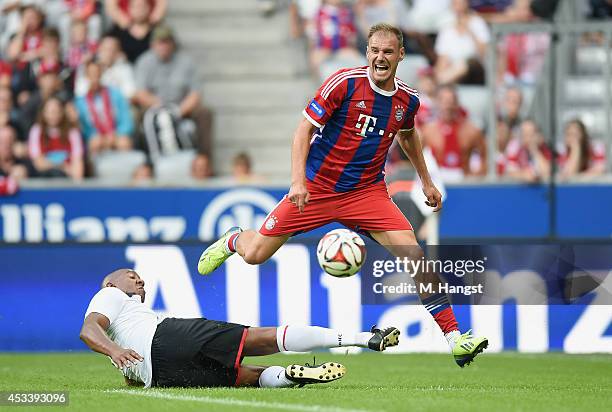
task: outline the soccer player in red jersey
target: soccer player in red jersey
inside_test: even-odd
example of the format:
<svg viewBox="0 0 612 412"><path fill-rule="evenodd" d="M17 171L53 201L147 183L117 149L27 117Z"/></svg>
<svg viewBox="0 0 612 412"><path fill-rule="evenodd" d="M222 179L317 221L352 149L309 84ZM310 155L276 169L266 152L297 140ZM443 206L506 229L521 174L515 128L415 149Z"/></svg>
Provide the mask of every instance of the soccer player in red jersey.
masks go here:
<svg viewBox="0 0 612 412"><path fill-rule="evenodd" d="M293 235L311 230L332 222L339 222L356 231L365 232L397 257L418 260L424 257L411 225L388 195L383 172L386 156L395 137L420 176L428 205L438 211L441 207L441 195L433 183L426 166L419 137L414 127L414 119L419 106L418 93L395 76L396 68L405 55L401 30L387 24L377 24L370 29L367 50L368 67L339 70L325 81L303 112L304 117L297 127L292 146L292 181L290 191L269 214L259 231L232 228L202 253L197 270L202 274L211 273L236 251L248 264L259 264L265 262ZM448 341L458 366L467 364L488 345L488 339L460 333L446 293L420 293L421 301L437 322ZM440 283L436 273L418 273L415 278L416 283Z"/></svg>

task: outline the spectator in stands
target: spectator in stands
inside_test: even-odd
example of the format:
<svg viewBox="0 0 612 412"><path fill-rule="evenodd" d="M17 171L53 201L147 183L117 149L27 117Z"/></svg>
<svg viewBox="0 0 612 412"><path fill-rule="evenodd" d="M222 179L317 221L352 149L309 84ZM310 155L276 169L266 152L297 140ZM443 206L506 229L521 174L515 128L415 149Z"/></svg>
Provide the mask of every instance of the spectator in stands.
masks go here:
<svg viewBox="0 0 612 412"><path fill-rule="evenodd" d="M30 63L21 61L20 48L9 47L6 51L3 69L4 75L2 80L6 83L10 78L10 87L12 92L15 97L15 102L17 106L21 106L28 99L31 92L37 88L36 79L33 72L32 72Z"/></svg>
<svg viewBox="0 0 612 412"><path fill-rule="evenodd" d="M0 87L8 87L10 88L12 84L12 68L9 62L2 60L0 60Z"/></svg>
<svg viewBox="0 0 612 412"><path fill-rule="evenodd" d="M133 146L131 135L133 131L133 122L131 110L128 102L118 89L103 86L101 82L102 68L97 62L90 62L85 66L90 88L87 94L76 99L76 105L79 115L80 126L90 154L94 156L104 151L111 150L131 150Z"/></svg>
<svg viewBox="0 0 612 412"><path fill-rule="evenodd" d="M430 66L420 70L418 74L418 86L420 106L415 118L417 128L421 128L426 124L433 120L434 115L436 111L436 92L438 86L436 82L433 70Z"/></svg>
<svg viewBox="0 0 612 412"><path fill-rule="evenodd" d="M535 18L531 10L531 0L514 0L510 2L506 1L506 7L497 7L491 8L492 12L488 13L483 13L483 10L477 9L485 20L490 23L523 23L531 21Z"/></svg>
<svg viewBox="0 0 612 412"><path fill-rule="evenodd" d="M323 62L333 56L337 56L341 58L356 59L361 59L362 57L356 49L357 39L357 32L354 14L351 8L343 3L342 0L323 0L315 19L316 35L315 43L310 53L310 60L313 73L319 75L319 68Z"/></svg>
<svg viewBox="0 0 612 412"><path fill-rule="evenodd" d="M44 13L36 5L32 4L21 7L21 21L20 26L15 34L10 41L8 54L18 56L19 62L29 62L35 60L39 57L39 50L42 45L43 30L45 19Z"/></svg>
<svg viewBox="0 0 612 412"><path fill-rule="evenodd" d="M253 173L252 168L252 161L249 155L245 152L241 152L234 157L233 162L232 171L232 175L234 179L237 183L250 183L262 181L261 177Z"/></svg>
<svg viewBox="0 0 612 412"><path fill-rule="evenodd" d="M430 34L437 33L442 29L446 21L452 19L451 0L438 0L434 1L428 0L412 0L408 9L400 9L402 25L403 28L417 32ZM401 6L406 3L402 0L395 2Z"/></svg>
<svg viewBox="0 0 612 412"><path fill-rule="evenodd" d="M442 86L438 89L437 96L438 109L434 120L425 125L421 130L425 144L430 147L435 158L440 167L441 174L446 181L457 180L466 175L484 175L486 171L486 159L487 153L483 133L468 118L467 113L459 104L455 89L451 86Z"/></svg>
<svg viewBox="0 0 612 412"><path fill-rule="evenodd" d="M354 8L357 22L361 35L365 39L367 39L370 27L377 23L388 23L392 25L397 26L399 22L399 17L396 11L395 6L392 0L357 0Z"/></svg>
<svg viewBox="0 0 612 412"><path fill-rule="evenodd" d="M518 32L505 35L499 43L498 48L498 68L500 76L498 80L510 84L518 82L525 84L533 84L542 69L550 43L550 36L546 33L529 32L523 33ZM530 0L515 0L512 5L500 13L485 15L486 20L493 23L525 23L533 21L538 18L532 13Z"/></svg>
<svg viewBox="0 0 612 412"><path fill-rule="evenodd" d="M68 50L71 43L75 43L73 36L73 25L77 22L83 23L84 27L82 30L85 34L85 39L81 40L80 43L91 43L96 44L100 38L102 33L102 17L97 12L96 0L63 0L65 9L60 17L58 27L60 31L62 42L62 50ZM78 34L79 38L82 35Z"/></svg>
<svg viewBox="0 0 612 412"><path fill-rule="evenodd" d="M37 122L30 131L28 144L29 148L29 156L33 162L38 174L43 177L68 177L78 181L84 177L84 148L80 133L69 121L63 102L56 97L52 97L44 102Z"/></svg>
<svg viewBox="0 0 612 412"><path fill-rule="evenodd" d="M191 173L191 177L196 180L203 180L207 179L212 176L212 170L211 163L209 157L205 154L200 153L195 156L192 162Z"/></svg>
<svg viewBox="0 0 612 412"><path fill-rule="evenodd" d="M461 83L466 84L484 84L484 69L482 63L490 37L488 28L484 20L469 9L469 4L467 0L453 0L452 5L455 16L454 21L442 29L438 35L435 45L435 50L438 56L435 66L435 72L438 83L443 84Z"/></svg>
<svg viewBox="0 0 612 412"><path fill-rule="evenodd" d="M509 142L506 149L506 175L524 182L533 183L546 180L550 177L552 153L545 142L543 137L536 123L532 119L527 119L522 122L520 126L520 135Z"/></svg>
<svg viewBox="0 0 612 412"><path fill-rule="evenodd" d="M174 34L171 28L167 26L158 26L153 35L152 50L148 51L138 60L135 71L137 87L137 91L134 97L136 102L144 109L163 107L167 108L180 123L191 120L195 123L197 146L199 152L211 156L211 135L212 115L210 111L201 104L201 86L197 76L196 67L191 58L178 48Z"/></svg>
<svg viewBox="0 0 612 412"><path fill-rule="evenodd" d="M68 67L75 71L82 65L85 65L93 59L95 55L97 47L97 43L89 39L87 31L87 24L82 20L73 20L71 25L70 38L70 44L67 52L66 63Z"/></svg>
<svg viewBox="0 0 612 412"><path fill-rule="evenodd" d="M289 5L290 27L290 33L293 38L299 38L305 35L308 40L314 41L316 32L315 27L315 19L321 4L321 0L292 0Z"/></svg>
<svg viewBox="0 0 612 412"><path fill-rule="evenodd" d="M502 12L512 5L513 0L470 0L470 8L480 13L486 15Z"/></svg>
<svg viewBox="0 0 612 412"><path fill-rule="evenodd" d="M30 93L27 99L20 108L21 128L24 132L30 130L36 120L38 113L43 102L53 96L57 97L65 103L69 101L70 97L70 93L65 89L64 85L59 76L59 67L46 67L42 66L39 71L37 78L37 89Z"/></svg>
<svg viewBox="0 0 612 412"><path fill-rule="evenodd" d="M11 127L15 132L18 139L23 141L24 137L24 134L21 128L19 111L13 105L13 96L10 88L4 86L0 86L0 127Z"/></svg>
<svg viewBox="0 0 612 412"><path fill-rule="evenodd" d="M129 18L127 26L116 24L111 31L110 34L118 38L122 49L130 63L135 63L138 58L149 49L150 45L152 32L154 27L150 19L151 8L149 0L129 0L129 7L128 11Z"/></svg>
<svg viewBox="0 0 612 412"><path fill-rule="evenodd" d="M576 177L580 177L587 178L603 174L605 171L605 165L606 159L605 152L605 145L600 142L593 142L590 137L584 123L577 118L567 123L565 130L564 143L559 152L558 163L559 161L559 177L564 180Z"/></svg>
<svg viewBox="0 0 612 412"><path fill-rule="evenodd" d="M63 72L63 65L60 46L60 35L57 29L53 28L45 28L43 31L41 46L39 50L39 59L33 64L34 72L38 74L41 71L45 71L54 70L58 71L63 80L67 79L68 75Z"/></svg>
<svg viewBox="0 0 612 412"><path fill-rule="evenodd" d="M411 15L406 3L402 0L358 0L355 4L355 12L360 32L358 50L365 50L367 46L367 38L370 27L380 22L384 22L400 28L404 34L404 45L407 53L416 52L421 54L426 57L432 65L435 61L435 53L433 47L433 42L427 34L418 30L407 23L407 18ZM430 3L440 3L439 2L428 2Z"/></svg>
<svg viewBox="0 0 612 412"><path fill-rule="evenodd" d="M112 87L121 91L125 98L131 100L135 94L136 86L133 67L127 61L123 55L120 44L117 38L106 34L101 40L97 52L97 60L103 70L102 77L102 84L108 87ZM75 88L75 94L80 95L86 94L89 89L89 85L84 70L81 70L77 77Z"/></svg>
<svg viewBox="0 0 612 412"><path fill-rule="evenodd" d="M498 111L497 120L497 155L496 162L498 174L503 175L506 162L505 153L508 142L512 139L518 136L521 122L521 110L523 98L522 92L519 88L511 87L506 90L504 94L504 98L501 106Z"/></svg>
<svg viewBox="0 0 612 412"><path fill-rule="evenodd" d="M10 177L17 181L34 176L36 172L30 160L27 158L26 153L20 153L16 146L18 142L17 142L15 130L9 126L2 126L0 129L0 177Z"/></svg>
<svg viewBox="0 0 612 412"><path fill-rule="evenodd" d="M135 18L130 9L130 0L106 0L104 3L106 13L116 25L123 29L129 28L134 23ZM149 8L147 19L150 24L154 26L161 22L165 16L167 8L167 0L147 0Z"/></svg>

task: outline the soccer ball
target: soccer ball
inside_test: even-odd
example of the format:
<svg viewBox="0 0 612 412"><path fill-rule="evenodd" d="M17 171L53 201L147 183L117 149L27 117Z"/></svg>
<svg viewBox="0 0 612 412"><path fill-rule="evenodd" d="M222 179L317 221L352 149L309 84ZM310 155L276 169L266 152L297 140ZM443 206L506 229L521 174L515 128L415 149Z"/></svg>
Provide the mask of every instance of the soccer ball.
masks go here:
<svg viewBox="0 0 612 412"><path fill-rule="evenodd" d="M346 229L335 229L324 235L319 242L317 248L317 255L318 261L322 269L327 273L336 277L346 277L353 276L362 266L366 257L366 248L363 239L356 233Z"/></svg>

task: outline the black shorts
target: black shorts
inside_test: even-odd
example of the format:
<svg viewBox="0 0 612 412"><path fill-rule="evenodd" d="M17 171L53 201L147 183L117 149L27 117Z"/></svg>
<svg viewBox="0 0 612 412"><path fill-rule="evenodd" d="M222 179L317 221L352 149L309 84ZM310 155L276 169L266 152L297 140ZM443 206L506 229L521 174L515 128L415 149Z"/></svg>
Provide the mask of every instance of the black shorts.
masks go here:
<svg viewBox="0 0 612 412"><path fill-rule="evenodd" d="M153 380L151 386L166 387L208 387L231 386L237 385L238 371L243 357L242 353L244 344L248 331L248 327L242 325L199 318L189 319L167 318L158 325L152 343L151 352Z"/></svg>

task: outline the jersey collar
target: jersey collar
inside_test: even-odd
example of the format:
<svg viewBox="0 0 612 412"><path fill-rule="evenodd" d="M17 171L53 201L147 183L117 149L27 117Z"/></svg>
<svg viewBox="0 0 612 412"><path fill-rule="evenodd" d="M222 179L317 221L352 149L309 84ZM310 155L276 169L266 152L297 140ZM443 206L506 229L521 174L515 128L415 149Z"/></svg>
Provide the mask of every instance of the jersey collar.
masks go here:
<svg viewBox="0 0 612 412"><path fill-rule="evenodd" d="M392 91L387 91L382 89L377 86L376 85L372 79L370 73L370 68L368 65L367 70L367 77L370 85L372 89L376 92L385 96L392 96L397 92L398 88L397 82L395 78L394 79L394 83L395 89Z"/></svg>

